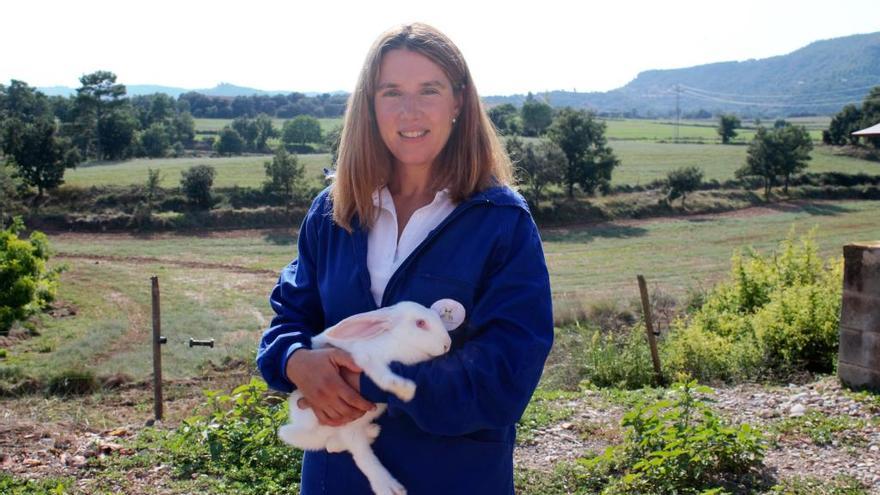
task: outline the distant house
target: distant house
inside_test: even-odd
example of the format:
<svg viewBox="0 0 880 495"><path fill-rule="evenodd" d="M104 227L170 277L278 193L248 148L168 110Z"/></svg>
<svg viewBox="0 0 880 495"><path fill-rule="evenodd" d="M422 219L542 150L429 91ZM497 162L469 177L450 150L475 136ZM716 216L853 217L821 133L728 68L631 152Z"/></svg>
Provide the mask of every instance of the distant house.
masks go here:
<svg viewBox="0 0 880 495"><path fill-rule="evenodd" d="M880 137L880 123L872 126L865 129L853 132L852 135L862 137Z"/></svg>

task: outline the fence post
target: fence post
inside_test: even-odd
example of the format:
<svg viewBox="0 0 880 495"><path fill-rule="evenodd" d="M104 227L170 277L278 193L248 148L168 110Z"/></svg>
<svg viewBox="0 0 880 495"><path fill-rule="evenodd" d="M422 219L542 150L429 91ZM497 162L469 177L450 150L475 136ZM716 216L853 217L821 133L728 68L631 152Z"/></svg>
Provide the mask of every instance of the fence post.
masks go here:
<svg viewBox="0 0 880 495"><path fill-rule="evenodd" d="M651 309L645 280L642 275L637 275L646 327L646 331L651 353L652 360L655 376L655 383L660 384L662 380L661 366L653 326Z"/></svg>
<svg viewBox="0 0 880 495"><path fill-rule="evenodd" d="M154 410L155 420L162 420L163 412L162 378L161 363L161 329L160 306L160 297L158 280L157 276L151 276L152 290L152 316L153 338L152 346L153 350L153 378L154 400Z"/></svg>

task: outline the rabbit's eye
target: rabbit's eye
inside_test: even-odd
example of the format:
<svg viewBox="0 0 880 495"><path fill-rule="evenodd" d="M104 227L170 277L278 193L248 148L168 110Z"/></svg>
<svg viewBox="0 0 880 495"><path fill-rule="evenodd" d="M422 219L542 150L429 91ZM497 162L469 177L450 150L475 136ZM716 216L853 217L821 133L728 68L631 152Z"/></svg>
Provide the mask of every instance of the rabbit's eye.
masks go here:
<svg viewBox="0 0 880 495"><path fill-rule="evenodd" d="M427 322L423 319L418 319L416 322L416 326L420 328L421 329L426 330L428 326Z"/></svg>

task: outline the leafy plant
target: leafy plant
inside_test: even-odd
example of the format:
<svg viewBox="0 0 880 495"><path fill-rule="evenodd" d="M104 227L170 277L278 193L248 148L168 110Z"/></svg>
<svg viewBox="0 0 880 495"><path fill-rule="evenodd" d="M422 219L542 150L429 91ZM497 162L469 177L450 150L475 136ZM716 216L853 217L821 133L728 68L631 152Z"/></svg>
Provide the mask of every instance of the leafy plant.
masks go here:
<svg viewBox="0 0 880 495"><path fill-rule="evenodd" d="M61 495L70 493L74 483L71 479L49 478L38 480L17 478L7 473L0 472L0 493L8 495Z"/></svg>
<svg viewBox="0 0 880 495"><path fill-rule="evenodd" d="M169 437L167 446L178 475L186 477L199 473L223 477L233 493L252 494L293 494L299 492L299 474L301 469L302 453L283 444L277 439L277 430L288 418L287 402L265 394L268 386L261 380L254 378L249 383L239 386L228 395L215 391L206 392L209 414L188 419Z"/></svg>
<svg viewBox="0 0 880 495"><path fill-rule="evenodd" d="M48 238L41 232L33 231L27 240L18 238L25 227L20 217L16 217L8 228L0 231L0 334L7 333L15 321L22 320L47 306L54 298L57 290L58 276L64 267L48 270L45 265L49 257Z"/></svg>
<svg viewBox="0 0 880 495"><path fill-rule="evenodd" d="M641 403L623 417L622 424L627 430L625 443L608 448L602 456L578 461L593 475L604 474L606 486L602 494L629 494L652 493L657 494L720 493L722 486L732 478L745 476L762 464L766 445L760 433L746 424L735 427L726 425L709 406L703 394L711 393L711 389L692 382L674 384L667 398L649 404Z"/></svg>

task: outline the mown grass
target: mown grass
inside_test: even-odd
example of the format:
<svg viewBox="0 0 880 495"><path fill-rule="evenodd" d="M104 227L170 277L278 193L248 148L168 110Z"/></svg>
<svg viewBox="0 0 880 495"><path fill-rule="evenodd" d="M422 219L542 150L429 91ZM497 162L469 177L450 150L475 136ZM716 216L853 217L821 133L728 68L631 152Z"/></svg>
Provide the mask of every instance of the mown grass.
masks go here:
<svg viewBox="0 0 880 495"><path fill-rule="evenodd" d="M264 163L273 159L271 154L227 157L136 159L114 162L101 162L91 163L66 172L65 183L85 187L96 185L140 185L146 182L148 169L158 169L162 175L161 186L168 188L178 187L181 179L181 172L195 165L209 165L215 168L217 172L213 187L231 187L237 185L241 187L260 187L266 179ZM330 156L326 154L299 155L299 161L305 165L307 179L317 182L323 168L330 166Z"/></svg>
<svg viewBox="0 0 880 495"><path fill-rule="evenodd" d="M621 163L613 173L612 185L640 185L665 178L669 171L684 166L697 166L704 171L704 180L727 180L735 178L735 171L745 163L747 147L734 145L656 143L649 141L615 141L610 144ZM234 157L138 159L124 161L88 164L66 173L65 182L76 186L142 184L146 182L148 168L158 169L163 173L162 187L175 187L179 185L181 171L198 164L206 164L217 168L215 187L258 187L265 181L264 162L271 160L271 155L251 155ZM817 147L812 153L812 159L808 165L809 172L831 172L880 174L880 163L835 155L827 147ZM299 155L306 168L306 176L316 182L323 168L330 166L330 156L326 154Z"/></svg>
<svg viewBox="0 0 880 495"><path fill-rule="evenodd" d="M224 127L231 124L234 119L204 118L195 118L194 121L196 132L218 132ZM322 132L327 132L338 126L342 125L342 117L337 117L333 118L318 118L321 125ZM272 118L273 125L276 129L280 130L288 119L280 118Z"/></svg>

